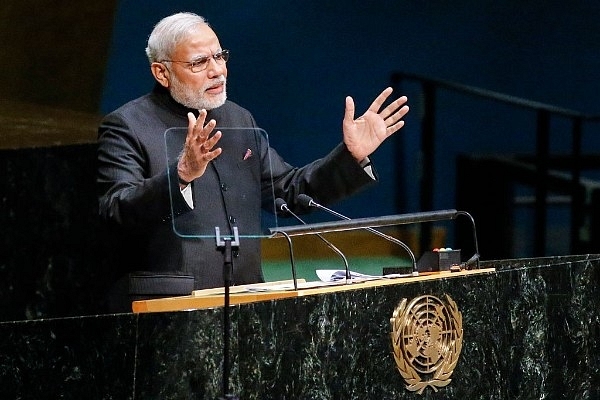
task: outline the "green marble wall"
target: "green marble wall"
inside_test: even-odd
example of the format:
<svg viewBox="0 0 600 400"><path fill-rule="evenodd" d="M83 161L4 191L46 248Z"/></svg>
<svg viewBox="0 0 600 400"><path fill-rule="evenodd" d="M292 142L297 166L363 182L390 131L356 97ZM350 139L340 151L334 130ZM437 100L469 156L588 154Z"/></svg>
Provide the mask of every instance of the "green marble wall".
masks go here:
<svg viewBox="0 0 600 400"><path fill-rule="evenodd" d="M484 262L481 267L496 267L495 273L459 277L452 276L430 281L409 283L232 307L232 392L243 399L600 399L600 291L599 286L600 256L571 256L565 257ZM221 395L222 336L221 332L222 308L168 313L107 315L0 323L0 398L39 399L215 399ZM462 313L464 334L461 355L449 385L438 390L426 389L422 395L407 391L393 360L389 319L401 298L411 299L425 294L437 296L451 295Z"/></svg>
<svg viewBox="0 0 600 400"><path fill-rule="evenodd" d="M97 314L107 285L107 273L101 269L102 241L102 229L99 222L94 178L95 170L95 144L78 144L61 146L18 149L0 149L0 170L5 171L0 178L0 321L7 321Z"/></svg>

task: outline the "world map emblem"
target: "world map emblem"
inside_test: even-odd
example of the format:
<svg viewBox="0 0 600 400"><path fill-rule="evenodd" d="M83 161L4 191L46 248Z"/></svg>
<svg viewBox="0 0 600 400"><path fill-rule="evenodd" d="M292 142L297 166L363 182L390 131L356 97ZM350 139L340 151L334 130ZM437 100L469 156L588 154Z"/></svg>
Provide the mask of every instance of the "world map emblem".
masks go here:
<svg viewBox="0 0 600 400"><path fill-rule="evenodd" d="M451 382L450 378L458 362L463 341L462 315L459 311L457 306L450 296L445 295L446 303L432 295L418 296L410 302L406 299L402 299L394 311L390 320L392 329L391 335L394 357L399 372L406 382L408 390L422 394L426 388L430 387L437 392L439 388L447 386Z"/></svg>

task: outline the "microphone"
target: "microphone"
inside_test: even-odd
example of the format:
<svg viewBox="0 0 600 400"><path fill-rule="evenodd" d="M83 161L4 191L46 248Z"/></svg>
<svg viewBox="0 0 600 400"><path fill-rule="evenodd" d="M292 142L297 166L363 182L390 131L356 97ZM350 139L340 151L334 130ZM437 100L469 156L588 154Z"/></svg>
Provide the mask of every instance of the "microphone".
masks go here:
<svg viewBox="0 0 600 400"><path fill-rule="evenodd" d="M344 263L345 269L346 280L350 280L350 274L349 267L347 259L343 253L335 246L331 242L326 239L320 234L316 232L316 236L322 240L327 246L341 257ZM280 198L275 198L275 204L276 210L281 211L288 214L292 216L297 220L304 225L308 224L303 220L300 217L290 210L287 204L284 200Z"/></svg>
<svg viewBox="0 0 600 400"><path fill-rule="evenodd" d="M393 236L388 235L373 228L366 227L362 229L364 229L391 242L400 246L410 255L413 267L412 276L419 276L415 255L407 245ZM315 202L311 197L305 194L301 194L297 196L298 204L304 207L313 207L318 208L331 214L341 219L348 220L352 219L320 204Z"/></svg>

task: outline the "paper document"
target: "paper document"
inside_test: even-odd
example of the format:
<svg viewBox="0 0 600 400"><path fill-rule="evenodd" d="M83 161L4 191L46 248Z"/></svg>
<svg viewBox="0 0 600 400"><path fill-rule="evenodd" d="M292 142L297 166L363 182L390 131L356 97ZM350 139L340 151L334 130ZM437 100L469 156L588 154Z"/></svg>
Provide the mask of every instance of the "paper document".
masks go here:
<svg viewBox="0 0 600 400"><path fill-rule="evenodd" d="M346 277L346 270L316 270L316 273L320 280L324 282L333 282L345 279ZM407 274L400 274L378 275L369 275L356 272L353 271L349 271L350 279L368 280L383 279L399 278L404 277L409 277L413 275L409 273Z"/></svg>

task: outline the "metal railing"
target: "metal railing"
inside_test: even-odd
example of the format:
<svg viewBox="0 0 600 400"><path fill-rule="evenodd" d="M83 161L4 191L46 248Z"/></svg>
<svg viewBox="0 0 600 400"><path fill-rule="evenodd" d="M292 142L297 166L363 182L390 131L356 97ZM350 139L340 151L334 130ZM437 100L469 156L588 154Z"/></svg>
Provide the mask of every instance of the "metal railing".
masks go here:
<svg viewBox="0 0 600 400"><path fill-rule="evenodd" d="M561 169L565 169L570 173L572 190L571 195L571 222L570 231L572 252L578 252L580 248L579 231L584 218L585 209L582 191L577 189L580 185L582 169L582 135L584 123L600 123L600 115L592 115L572 110L508 95L480 88L406 72L394 72L391 76L392 86L402 92L400 86L405 81L414 81L421 85L423 104L423 113L421 124L422 175L420 185L420 207L424 210L431 210L434 206L434 162L436 127L436 97L440 89L503 103L533 112L536 116L535 153L532 159L536 172L534 215L534 241L533 248L534 256L543 256L545 251L545 238L547 215L547 198L549 191L549 175L552 165L550 150L550 126L552 117L567 118L571 123L571 153L568 162L561 165ZM429 239L430 232L424 231L422 235L422 245Z"/></svg>

